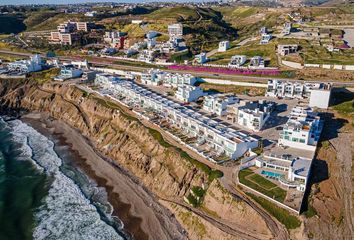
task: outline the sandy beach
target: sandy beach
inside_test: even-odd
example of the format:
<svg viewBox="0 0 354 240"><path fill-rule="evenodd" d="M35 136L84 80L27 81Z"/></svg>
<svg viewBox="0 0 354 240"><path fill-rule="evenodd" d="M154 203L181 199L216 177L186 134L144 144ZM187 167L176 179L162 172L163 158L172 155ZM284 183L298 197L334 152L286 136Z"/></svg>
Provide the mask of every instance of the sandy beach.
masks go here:
<svg viewBox="0 0 354 240"><path fill-rule="evenodd" d="M124 224L124 230L135 239L141 240L150 239L185 239L187 238L184 230L170 211L159 203L157 197L143 186L135 177L111 160L106 158L94 150L89 140L84 137L76 130L61 121L52 119L44 114L28 114L20 119L50 138L55 138L60 144L67 145L75 156L75 164L87 174L88 176L96 181L99 187L104 187L108 194L108 200L114 209L113 216L117 216Z"/></svg>

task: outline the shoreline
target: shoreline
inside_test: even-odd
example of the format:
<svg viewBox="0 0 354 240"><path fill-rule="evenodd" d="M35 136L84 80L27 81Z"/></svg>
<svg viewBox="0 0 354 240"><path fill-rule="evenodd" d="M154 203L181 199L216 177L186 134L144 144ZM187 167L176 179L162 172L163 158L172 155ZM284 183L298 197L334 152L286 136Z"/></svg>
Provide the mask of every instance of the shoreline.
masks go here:
<svg viewBox="0 0 354 240"><path fill-rule="evenodd" d="M62 121L52 119L46 114L37 113L39 114L30 113L19 118L47 137L56 139L61 146L67 146L73 158L74 165L81 169L87 176L95 181L99 187L104 187L107 193L108 201L113 207L112 217L118 217L124 224L123 231L128 235L134 239L142 240L155 239L187 239L185 231L178 222L170 211L159 203L155 195L140 183L139 180L112 160L104 157L94 149L89 139L85 138L79 131L71 127Z"/></svg>

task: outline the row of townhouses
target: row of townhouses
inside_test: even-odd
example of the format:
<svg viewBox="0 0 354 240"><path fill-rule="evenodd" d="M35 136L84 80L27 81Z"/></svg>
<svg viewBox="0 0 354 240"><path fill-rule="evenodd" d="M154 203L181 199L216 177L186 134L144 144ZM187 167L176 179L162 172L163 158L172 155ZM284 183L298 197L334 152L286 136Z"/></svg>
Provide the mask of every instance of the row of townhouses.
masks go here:
<svg viewBox="0 0 354 240"><path fill-rule="evenodd" d="M173 87L177 88L178 86L185 85L190 85L193 86L200 79L190 74L171 73L162 71L157 69L151 69L146 72L144 72L141 76L141 81L143 84L150 85L163 85L169 87Z"/></svg>
<svg viewBox="0 0 354 240"><path fill-rule="evenodd" d="M312 107L324 108L328 108L330 101L332 85L324 83L308 83L294 82L278 80L268 80L267 90L266 92L266 96L271 97L281 97L302 99L305 98L309 98L309 106Z"/></svg>
<svg viewBox="0 0 354 240"><path fill-rule="evenodd" d="M161 95L160 95L129 81L120 80L111 82L111 86L108 88L127 99L133 104L152 109L160 114L159 116L169 121L170 123L188 133L190 136L198 138L198 142L206 142L220 155L225 155L233 159L240 157L247 151L250 149L258 147L258 140L243 132L230 128L223 124L213 120L193 110L187 108L176 102L170 100Z"/></svg>

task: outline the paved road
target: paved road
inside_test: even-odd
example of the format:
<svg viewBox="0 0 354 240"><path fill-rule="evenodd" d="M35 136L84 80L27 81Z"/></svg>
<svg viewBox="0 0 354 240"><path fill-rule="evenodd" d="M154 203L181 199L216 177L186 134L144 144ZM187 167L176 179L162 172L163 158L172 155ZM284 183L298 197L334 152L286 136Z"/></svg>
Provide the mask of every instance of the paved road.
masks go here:
<svg viewBox="0 0 354 240"><path fill-rule="evenodd" d="M265 83L273 77L264 77L250 76L234 75L224 74L202 73L194 71L170 70L164 70L168 72L191 73L198 77L219 79L249 82L260 83ZM119 64L114 63L115 60L102 57L91 57L90 63L107 67L113 67L116 69L131 71L136 71L141 72L151 68L152 67L142 67L134 66ZM333 85L336 87L354 87L354 82L346 81L333 81ZM20 56L30 56L34 54L28 53L15 52L7 50L0 50L0 53L2 53ZM83 60L86 58L82 56L59 56L59 60ZM319 80L312 80L290 79L284 79L291 82L319 82Z"/></svg>

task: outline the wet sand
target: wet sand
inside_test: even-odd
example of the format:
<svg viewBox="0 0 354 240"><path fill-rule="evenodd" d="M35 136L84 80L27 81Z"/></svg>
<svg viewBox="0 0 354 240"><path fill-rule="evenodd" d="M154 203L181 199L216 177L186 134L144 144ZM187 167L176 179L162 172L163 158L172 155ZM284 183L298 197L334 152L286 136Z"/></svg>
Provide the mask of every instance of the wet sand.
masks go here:
<svg viewBox="0 0 354 240"><path fill-rule="evenodd" d="M166 239L185 239L186 237L183 229L169 210L159 204L154 195L150 192L133 176L122 168L103 156L92 148L90 142L86 139L76 130L61 121L51 119L41 114L28 114L21 119L49 138L55 138L60 145L69 147L70 152L73 156L75 166L79 168L92 179L94 179L98 186L106 188L109 203L113 206L113 216L117 216L124 224L124 231L135 239L140 240L157 239L161 240Z"/></svg>

